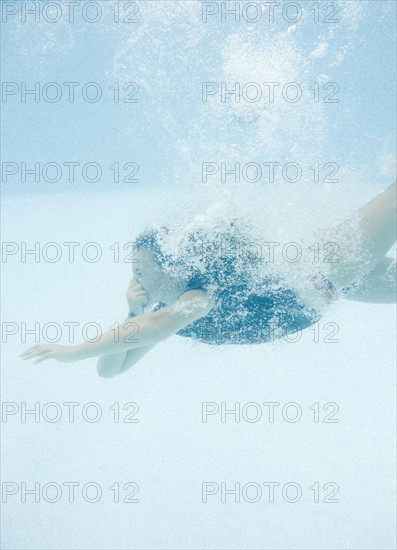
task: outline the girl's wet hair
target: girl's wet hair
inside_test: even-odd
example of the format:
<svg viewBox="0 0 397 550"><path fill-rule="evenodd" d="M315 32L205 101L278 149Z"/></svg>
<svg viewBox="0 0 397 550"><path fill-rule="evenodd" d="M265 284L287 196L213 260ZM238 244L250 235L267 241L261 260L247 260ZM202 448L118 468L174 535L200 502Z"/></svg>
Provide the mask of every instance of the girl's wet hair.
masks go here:
<svg viewBox="0 0 397 550"><path fill-rule="evenodd" d="M239 245L240 237L239 228L234 226L233 220L231 220L229 230L224 232L211 231L203 227L197 228L183 236L180 243L178 252L174 254L166 253L164 244L171 235L171 229L165 225L157 229L146 230L135 239L134 244L138 249L150 250L156 263L163 271L171 273L175 276L187 282L188 288L202 288L209 284L214 284L220 288L226 289L235 286L247 284L246 279L250 277L250 273L256 264L258 259L247 254L243 258L237 253L236 258L231 252Z"/></svg>
<svg viewBox="0 0 397 550"><path fill-rule="evenodd" d="M168 233L169 231L168 226L163 226L159 229L155 229L147 230L138 235L138 237L134 240L133 245L138 250L149 250L153 255L155 260L159 267L163 268L166 264L170 264L172 260L170 256L166 255L162 249L159 238L161 233Z"/></svg>
<svg viewBox="0 0 397 550"><path fill-rule="evenodd" d="M202 288L203 281L201 277L198 276L196 272L189 267L181 257L175 257L165 253L161 245L161 238L169 234L170 230L167 226L163 226L158 229L147 230L138 235L133 244L139 250L149 250L153 254L154 260L159 267L163 270L171 270L185 282L187 290L195 288Z"/></svg>
<svg viewBox="0 0 397 550"><path fill-rule="evenodd" d="M196 288L201 288L207 278L195 268L191 262L193 250L183 250L179 249L179 254L174 255L168 254L164 251L164 247L162 243L170 233L170 228L164 225L157 229L144 230L133 242L134 247L138 250L149 250L152 254L155 262L163 271L172 272L174 276L178 277L185 281L187 289Z"/></svg>

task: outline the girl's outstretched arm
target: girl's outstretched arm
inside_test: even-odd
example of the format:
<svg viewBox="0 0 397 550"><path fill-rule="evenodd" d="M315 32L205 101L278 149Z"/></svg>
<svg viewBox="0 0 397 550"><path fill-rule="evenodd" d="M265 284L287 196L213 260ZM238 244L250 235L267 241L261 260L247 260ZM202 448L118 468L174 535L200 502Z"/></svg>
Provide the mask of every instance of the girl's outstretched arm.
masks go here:
<svg viewBox="0 0 397 550"><path fill-rule="evenodd" d="M125 352L142 348L152 347L199 318L208 314L215 304L213 300L205 290L192 290L184 293L172 304L152 313L140 315L122 323L117 329L106 332L95 342L88 342L75 346L64 346L49 344L41 344L31 347L20 355L24 359L38 358L34 363L53 358L63 362L72 362L93 357Z"/></svg>

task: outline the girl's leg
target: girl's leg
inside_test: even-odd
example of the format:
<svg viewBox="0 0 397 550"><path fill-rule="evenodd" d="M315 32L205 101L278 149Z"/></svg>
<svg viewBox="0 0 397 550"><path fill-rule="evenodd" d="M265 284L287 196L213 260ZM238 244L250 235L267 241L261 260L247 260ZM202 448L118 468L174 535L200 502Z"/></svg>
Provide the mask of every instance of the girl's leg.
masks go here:
<svg viewBox="0 0 397 550"><path fill-rule="evenodd" d="M337 244L336 254L330 260L327 276L338 290L367 275L377 267L396 240L396 195L397 183L394 183L360 209L357 213L356 218L342 223L332 233L327 235L327 242Z"/></svg>
<svg viewBox="0 0 397 550"><path fill-rule="evenodd" d="M371 303L396 303L397 299L396 282L396 259L389 257L384 257L376 268L362 278L360 283L353 285L349 288L342 290L344 297L350 300Z"/></svg>

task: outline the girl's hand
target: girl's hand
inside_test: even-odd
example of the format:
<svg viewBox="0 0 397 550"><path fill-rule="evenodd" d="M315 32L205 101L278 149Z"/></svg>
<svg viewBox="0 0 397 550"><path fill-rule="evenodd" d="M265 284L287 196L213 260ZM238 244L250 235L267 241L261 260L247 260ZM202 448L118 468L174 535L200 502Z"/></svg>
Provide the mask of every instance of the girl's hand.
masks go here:
<svg viewBox="0 0 397 550"><path fill-rule="evenodd" d="M148 299L147 294L145 290L139 282L134 278L132 278L129 286L126 293L127 300L129 308L129 312L138 315L143 313L144 307L147 303Z"/></svg>
<svg viewBox="0 0 397 550"><path fill-rule="evenodd" d="M39 358L33 363L35 364L48 359L55 359L61 362L73 362L82 359L78 346L66 346L55 344L39 344L29 348L19 356L26 361L26 359Z"/></svg>

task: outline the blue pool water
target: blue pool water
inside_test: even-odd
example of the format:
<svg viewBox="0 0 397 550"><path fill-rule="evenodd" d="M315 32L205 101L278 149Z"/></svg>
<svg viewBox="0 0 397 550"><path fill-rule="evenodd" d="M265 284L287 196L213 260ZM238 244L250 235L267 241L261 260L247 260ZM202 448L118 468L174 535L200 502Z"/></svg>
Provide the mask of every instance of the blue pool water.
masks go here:
<svg viewBox="0 0 397 550"><path fill-rule="evenodd" d="M46 22L57 15L50 2L42 2L39 21L3 1L3 81L8 82L2 108L4 134L2 200L3 265L2 428L3 547L9 549L151 549L156 548L392 549L395 529L395 305L368 304L340 299L321 309L321 318L297 337L277 338L265 344L211 345L175 335L154 348L124 375L107 380L96 375L96 358L70 364L22 361L17 355L40 340L74 345L126 319L125 293L132 272L128 245L146 228L171 225L168 251L177 251L182 237L199 227L216 232L235 217L250 230L255 241L279 242L271 267L304 297L308 295L307 273L312 273L317 229L336 226L395 179L395 2L334 1L335 13L323 3L295 2L302 11L300 19L276 6L273 20L269 21L266 2L238 3L239 19L225 15L223 2L156 1L132 3L98 2L102 13L95 23L95 3L83 14L79 5L71 23L62 4L60 21ZM288 262L280 252L291 241L310 251L298 262ZM281 95L282 85L299 82L303 97L295 103ZM221 92L236 86L240 82L241 101ZM265 83L277 82L274 102L269 102ZM36 488L37 500L25 490ZM254 23L255 5L262 6ZM70 484L76 484L71 503ZM99 91L99 101L88 101Z"/></svg>

